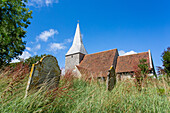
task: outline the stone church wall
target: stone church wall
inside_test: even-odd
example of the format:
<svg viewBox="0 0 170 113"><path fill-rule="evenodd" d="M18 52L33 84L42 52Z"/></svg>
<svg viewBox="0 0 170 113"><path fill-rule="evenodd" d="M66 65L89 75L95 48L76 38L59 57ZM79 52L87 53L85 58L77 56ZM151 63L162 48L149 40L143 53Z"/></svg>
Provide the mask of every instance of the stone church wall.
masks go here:
<svg viewBox="0 0 170 113"><path fill-rule="evenodd" d="M117 78L116 76L117 81L129 79L133 78L132 77L133 73L118 73L116 74Z"/></svg>
<svg viewBox="0 0 170 113"><path fill-rule="evenodd" d="M80 53L76 53L76 54L69 55L65 57L65 70L71 70L75 68L75 66L80 64L80 63L83 59L85 55Z"/></svg>

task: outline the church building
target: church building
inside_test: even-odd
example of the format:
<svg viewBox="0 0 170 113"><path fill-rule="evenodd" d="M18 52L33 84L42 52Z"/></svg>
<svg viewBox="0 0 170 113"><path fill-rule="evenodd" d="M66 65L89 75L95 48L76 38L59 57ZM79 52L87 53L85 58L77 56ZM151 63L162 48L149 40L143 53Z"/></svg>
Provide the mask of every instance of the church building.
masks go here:
<svg viewBox="0 0 170 113"><path fill-rule="evenodd" d="M155 72L153 64L150 50L149 50L146 52L139 53L135 54L121 56L120 57L117 49L115 49L99 52L91 54L88 54L83 44L80 29L79 24L78 22L77 26L73 42L71 47L65 56L65 71L72 70L79 76L85 76L89 78L93 78L100 79L106 81L106 84L109 90L111 90L116 82L116 80L121 80L125 79L130 78L134 75L134 70L135 72L134 66L136 66L139 64L139 60L142 59L146 59L149 69L149 75L151 75L155 74Z"/></svg>

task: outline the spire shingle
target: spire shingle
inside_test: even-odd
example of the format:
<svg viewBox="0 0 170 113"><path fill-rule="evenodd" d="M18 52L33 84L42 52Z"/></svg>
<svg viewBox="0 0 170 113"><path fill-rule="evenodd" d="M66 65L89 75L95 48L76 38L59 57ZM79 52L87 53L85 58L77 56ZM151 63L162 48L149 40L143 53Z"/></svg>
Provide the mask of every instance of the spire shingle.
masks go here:
<svg viewBox="0 0 170 113"><path fill-rule="evenodd" d="M71 47L67 53L66 55L69 55L77 53L87 54L87 52L83 44L81 35L80 30L79 24L78 22L77 26L74 38L73 43Z"/></svg>

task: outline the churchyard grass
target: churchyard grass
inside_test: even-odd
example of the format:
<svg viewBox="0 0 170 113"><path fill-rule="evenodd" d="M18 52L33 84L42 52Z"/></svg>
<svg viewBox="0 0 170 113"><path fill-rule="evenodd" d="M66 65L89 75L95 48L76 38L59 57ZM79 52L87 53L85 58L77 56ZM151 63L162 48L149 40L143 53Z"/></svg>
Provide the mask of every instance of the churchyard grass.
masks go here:
<svg viewBox="0 0 170 113"><path fill-rule="evenodd" d="M62 76L58 88L53 89L49 89L50 86L44 85L39 89L30 92L28 96L24 99L26 86L28 78L28 73L25 73L26 76L23 79L19 80L17 84L10 86L11 90L6 90L9 88L9 84L12 79L9 75L0 74L0 97L1 95L0 102L0 112L2 113L9 112L7 113L13 112L11 113L20 112L26 112L30 113L35 112L56 112L54 113L61 112L95 112L93 113L100 112L117 112L115 113L124 112L134 112L141 113L145 112L166 113L170 112L169 108L170 104L169 87L167 83L162 80L149 79L147 83L148 84L143 87L142 91L138 91L133 80L129 80L118 82L112 91L108 91L106 88L105 83L94 81L90 81L83 79L76 78L67 73L65 77ZM4 95L4 90L6 92Z"/></svg>

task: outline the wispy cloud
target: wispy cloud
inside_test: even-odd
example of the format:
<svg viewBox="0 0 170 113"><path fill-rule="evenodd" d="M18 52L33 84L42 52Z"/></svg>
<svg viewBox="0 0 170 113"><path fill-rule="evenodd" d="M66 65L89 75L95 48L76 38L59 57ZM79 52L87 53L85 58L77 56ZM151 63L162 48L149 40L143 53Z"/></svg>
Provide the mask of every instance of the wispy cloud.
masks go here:
<svg viewBox="0 0 170 113"><path fill-rule="evenodd" d="M31 48L30 47L26 47L26 50L31 51Z"/></svg>
<svg viewBox="0 0 170 113"><path fill-rule="evenodd" d="M46 7L47 6L52 5L54 3L58 3L60 1L56 0L45 0Z"/></svg>
<svg viewBox="0 0 170 113"><path fill-rule="evenodd" d="M41 47L41 45L39 43L37 46L36 44L35 50L39 50Z"/></svg>
<svg viewBox="0 0 170 113"><path fill-rule="evenodd" d="M64 42L65 44L70 43L74 40L70 39L65 39Z"/></svg>
<svg viewBox="0 0 170 113"><path fill-rule="evenodd" d="M128 52L122 51L124 50L120 50L119 53L120 56L129 55L133 54L137 54L138 53L132 50Z"/></svg>
<svg viewBox="0 0 170 113"><path fill-rule="evenodd" d="M31 48L32 47L26 47L26 50L32 53L34 54L32 55L37 55L37 51L41 49L41 44L37 44L35 45ZM22 56L18 57L24 59L21 57L24 57ZM17 61L20 61L16 59L14 59ZM27 53L27 52L23 54L24 55ZM26 55L31 56L29 54ZM32 43L32 45L33 45L33 44Z"/></svg>
<svg viewBox="0 0 170 113"><path fill-rule="evenodd" d="M28 4L27 5L35 7L43 7L47 6L47 7L55 3L59 3L59 0L28 0Z"/></svg>
<svg viewBox="0 0 170 113"><path fill-rule="evenodd" d="M26 51L27 50L31 52L35 52L39 50L40 48L41 50L41 44L36 44L34 47L30 48L31 47L26 47Z"/></svg>
<svg viewBox="0 0 170 113"><path fill-rule="evenodd" d="M51 42L49 51L55 51L67 48L61 43L52 43Z"/></svg>
<svg viewBox="0 0 170 113"><path fill-rule="evenodd" d="M47 31L40 32L42 33L38 36L36 38L37 42L39 40L41 40L45 42L49 39L48 38L52 37L56 34L58 34L58 31L53 29L50 29Z"/></svg>

